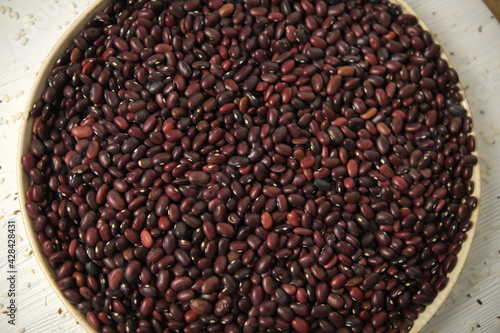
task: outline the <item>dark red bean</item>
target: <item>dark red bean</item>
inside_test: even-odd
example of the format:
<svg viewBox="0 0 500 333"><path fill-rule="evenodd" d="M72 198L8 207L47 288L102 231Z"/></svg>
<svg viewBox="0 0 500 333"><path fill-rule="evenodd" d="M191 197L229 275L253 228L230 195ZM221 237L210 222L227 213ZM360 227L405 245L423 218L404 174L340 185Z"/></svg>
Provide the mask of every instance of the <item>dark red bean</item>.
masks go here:
<svg viewBox="0 0 500 333"><path fill-rule="evenodd" d="M109 287L113 290L114 290L118 289L123 277L123 269L121 268L116 268L109 274L108 279Z"/></svg>
<svg viewBox="0 0 500 333"><path fill-rule="evenodd" d="M91 136L93 132L90 126L76 126L71 129L71 134L76 137L79 138L85 138Z"/></svg>
<svg viewBox="0 0 500 333"><path fill-rule="evenodd" d="M297 331L301 333L305 333L309 332L309 324L303 318L299 317L295 317L292 321L292 327Z"/></svg>
<svg viewBox="0 0 500 333"><path fill-rule="evenodd" d="M170 285L172 289L173 289L176 291L180 291L188 288L191 287L193 282L192 281L189 277L185 276L183 277L179 277L173 280Z"/></svg>
<svg viewBox="0 0 500 333"><path fill-rule="evenodd" d="M377 102L380 106L385 106L389 104L389 99L386 93L383 89L379 89L379 88L375 90L375 98Z"/></svg>
<svg viewBox="0 0 500 333"><path fill-rule="evenodd" d="M261 221L263 228L267 229L271 229L273 225L273 219L270 213L268 212L263 212L261 216Z"/></svg>
<svg viewBox="0 0 500 333"><path fill-rule="evenodd" d="M371 317L371 323L374 328L377 328L383 325L387 319L388 317L387 312L383 311L377 313Z"/></svg>
<svg viewBox="0 0 500 333"><path fill-rule="evenodd" d="M222 17L227 17L233 14L235 8L233 4L229 3L224 5L220 8L219 9L219 15Z"/></svg>
<svg viewBox="0 0 500 333"><path fill-rule="evenodd" d="M326 88L326 92L330 95L333 95L337 93L341 87L343 82L342 76L338 75L334 75L336 76L331 77L327 84Z"/></svg>
<svg viewBox="0 0 500 333"><path fill-rule="evenodd" d="M83 217L81 221L81 226L82 230L86 231L87 230L95 225L98 219L98 215L93 211L88 211Z"/></svg>
<svg viewBox="0 0 500 333"><path fill-rule="evenodd" d="M93 83L91 87L90 92L89 98L92 103L97 104L101 103L101 102L103 98L103 90L101 85L97 83Z"/></svg>
<svg viewBox="0 0 500 333"><path fill-rule="evenodd" d="M119 211L124 209L126 206L126 202L121 193L113 189L106 193L106 200L109 205L113 208Z"/></svg>
<svg viewBox="0 0 500 333"><path fill-rule="evenodd" d="M63 290L62 292L64 296L70 303L75 304L81 302L82 298L80 294L76 291L73 289L65 289L67 290Z"/></svg>
<svg viewBox="0 0 500 333"><path fill-rule="evenodd" d="M457 260L456 256L452 255L449 255L446 259L443 264L443 269L448 273L452 271L455 266L457 262Z"/></svg>
<svg viewBox="0 0 500 333"><path fill-rule="evenodd" d="M101 330L102 325L99 319L95 313L91 311L88 311L86 314L86 319L88 323L94 330L99 331Z"/></svg>
<svg viewBox="0 0 500 333"><path fill-rule="evenodd" d="M192 171L188 176L189 182L195 185L199 185L208 183L210 179L210 177L206 172L202 171Z"/></svg>
<svg viewBox="0 0 500 333"><path fill-rule="evenodd" d="M190 308L199 315L205 315L209 314L212 310L213 306L212 305L209 301L199 298L197 298L190 302Z"/></svg>
<svg viewBox="0 0 500 333"><path fill-rule="evenodd" d="M201 289L202 293L207 294L209 294L215 291L219 286L219 278L215 276L213 276L203 282Z"/></svg>
<svg viewBox="0 0 500 333"><path fill-rule="evenodd" d="M345 284L347 280L347 278L344 274L340 273L340 274L335 275L330 282L330 286L334 289L338 289L343 287Z"/></svg>

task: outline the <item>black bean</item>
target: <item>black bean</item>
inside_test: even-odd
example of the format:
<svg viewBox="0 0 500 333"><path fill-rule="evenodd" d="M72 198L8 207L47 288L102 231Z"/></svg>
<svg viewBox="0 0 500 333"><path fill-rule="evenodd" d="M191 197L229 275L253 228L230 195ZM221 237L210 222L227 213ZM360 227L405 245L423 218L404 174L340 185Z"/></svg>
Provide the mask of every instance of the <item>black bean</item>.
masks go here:
<svg viewBox="0 0 500 333"><path fill-rule="evenodd" d="M449 106L447 110L450 114L451 115L455 117L464 117L467 115L467 111L462 107L459 105L454 104L454 105Z"/></svg>
<svg viewBox="0 0 500 333"><path fill-rule="evenodd" d="M326 191L331 191L333 188L332 184L327 181L323 179L315 179L314 182L314 184L318 189Z"/></svg>

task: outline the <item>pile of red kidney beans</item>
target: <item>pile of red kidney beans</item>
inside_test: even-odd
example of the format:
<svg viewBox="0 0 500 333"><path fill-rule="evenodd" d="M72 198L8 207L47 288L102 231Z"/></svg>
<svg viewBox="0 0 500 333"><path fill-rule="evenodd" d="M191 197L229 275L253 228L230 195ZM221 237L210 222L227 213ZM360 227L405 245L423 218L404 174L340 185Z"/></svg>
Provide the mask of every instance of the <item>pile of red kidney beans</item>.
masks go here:
<svg viewBox="0 0 500 333"><path fill-rule="evenodd" d="M92 329L106 332L408 332L417 317L448 283L447 275L454 267L477 201L471 176L477 160L470 118L462 106L457 74L440 55L440 47L413 17L387 1L249 0L232 2L191 0L183 1L131 1L111 3L93 17L56 63L46 87L30 113L34 120L29 151L22 156L22 165L29 178L26 209L63 295L83 313Z"/></svg>

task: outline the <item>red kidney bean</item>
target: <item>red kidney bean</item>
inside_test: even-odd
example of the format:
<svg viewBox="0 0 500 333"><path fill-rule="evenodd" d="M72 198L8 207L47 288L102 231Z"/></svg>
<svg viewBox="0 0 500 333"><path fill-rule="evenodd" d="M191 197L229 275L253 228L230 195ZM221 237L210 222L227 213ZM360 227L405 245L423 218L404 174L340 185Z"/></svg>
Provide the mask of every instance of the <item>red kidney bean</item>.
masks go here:
<svg viewBox="0 0 500 333"><path fill-rule="evenodd" d="M82 297L78 292L73 289L67 289L62 291L63 294L66 299L73 304L76 304L82 301Z"/></svg>
<svg viewBox="0 0 500 333"><path fill-rule="evenodd" d="M199 298L197 298L190 302L190 308L199 315L205 315L209 314L212 310L213 306L212 305L209 301Z"/></svg>
<svg viewBox="0 0 500 333"><path fill-rule="evenodd" d="M109 287L114 290L116 290L119 286L123 277L123 269L121 268L116 268L109 274L108 279Z"/></svg>
<svg viewBox="0 0 500 333"><path fill-rule="evenodd" d="M88 311L86 314L86 319L88 323L94 330L99 331L101 330L102 325L99 319L95 313L91 311Z"/></svg>
<svg viewBox="0 0 500 333"><path fill-rule="evenodd" d="M191 287L193 282L192 281L189 277L183 276L185 277L179 277L173 280L170 285L172 289L176 291L180 291L188 288Z"/></svg>
<svg viewBox="0 0 500 333"><path fill-rule="evenodd" d="M330 282L330 286L334 289L338 289L344 286L346 281L347 281L347 277L344 274L340 273L333 277L331 281Z"/></svg>
<svg viewBox="0 0 500 333"><path fill-rule="evenodd" d="M340 75L336 75L332 77L331 77L327 84L326 88L326 92L330 95L333 95L337 93L341 87L343 82L342 76Z"/></svg>
<svg viewBox="0 0 500 333"><path fill-rule="evenodd" d="M295 317L292 321L292 327L297 331L301 333L305 333L309 332L309 324L303 318L299 317Z"/></svg>

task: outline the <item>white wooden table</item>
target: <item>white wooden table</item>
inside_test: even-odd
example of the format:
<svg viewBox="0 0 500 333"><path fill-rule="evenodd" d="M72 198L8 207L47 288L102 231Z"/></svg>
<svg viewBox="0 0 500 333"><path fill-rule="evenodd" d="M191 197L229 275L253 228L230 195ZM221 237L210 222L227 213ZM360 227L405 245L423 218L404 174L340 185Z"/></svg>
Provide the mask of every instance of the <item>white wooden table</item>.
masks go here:
<svg viewBox="0 0 500 333"><path fill-rule="evenodd" d="M79 333L83 331L52 291L31 251L19 212L15 165L17 158L17 145L21 114L35 76L48 52L71 22L90 4L92 0L0 0L0 226L0 333L29 332L37 333L56 332ZM500 43L500 25L480 0L452 0L430 1L406 0L435 33L449 54L461 77L473 110L482 165L482 204L478 230L470 256L456 287L439 312L422 331L426 333L457 332L500 332L500 180L500 170L494 166L500 163ZM7 253L8 221L15 221L17 260L14 267L17 273L16 298L17 307L16 326L10 325L4 312L8 311L9 299L8 266Z"/></svg>

